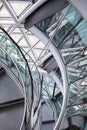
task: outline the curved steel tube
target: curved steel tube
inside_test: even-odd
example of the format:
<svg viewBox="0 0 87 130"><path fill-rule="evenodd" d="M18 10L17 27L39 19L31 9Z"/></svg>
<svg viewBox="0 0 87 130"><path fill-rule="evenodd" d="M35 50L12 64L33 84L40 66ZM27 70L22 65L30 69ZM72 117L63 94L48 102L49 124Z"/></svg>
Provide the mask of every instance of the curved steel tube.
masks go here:
<svg viewBox="0 0 87 130"><path fill-rule="evenodd" d="M50 42L49 46L49 49L53 55L57 63L59 68L60 68L63 80L63 87L64 91L63 98L63 102L60 114L57 122L55 126L54 130L59 130L60 126L64 116L66 109L68 98L68 88L69 90L68 86L68 82L66 68L65 66L61 55L57 48L51 43L51 41L49 41L49 40L44 33L43 33L38 29L36 28L38 27L34 27L34 26L30 28L30 31L38 37L40 38L38 39L41 39L43 43L48 44L46 43Z"/></svg>
<svg viewBox="0 0 87 130"><path fill-rule="evenodd" d="M41 105L40 99L41 99L41 91L43 90L41 89L42 87L41 87L41 78L40 78L40 74L36 64L33 60L28 53L25 52L25 50L23 48L21 48L23 53L24 52L25 53L25 57L26 57L26 54L30 59L33 62L34 65L33 65L33 67L31 68L31 71L32 69L35 65L36 69L35 70L37 70L37 72L39 76L39 80L40 80L40 89L39 92L37 96L38 96L38 105L37 106L38 106L36 110L36 112L39 111L38 109L40 109L40 107L39 107ZM37 122L38 119L38 117L37 117L36 122ZM34 128L35 128L36 125L36 123L35 123ZM32 77L33 77L33 74ZM28 59L26 58L26 59ZM32 72L31 73L32 74ZM34 79L33 79L34 80ZM36 82L36 81L35 81ZM39 108L38 107L39 107ZM35 114L34 115L35 115Z"/></svg>

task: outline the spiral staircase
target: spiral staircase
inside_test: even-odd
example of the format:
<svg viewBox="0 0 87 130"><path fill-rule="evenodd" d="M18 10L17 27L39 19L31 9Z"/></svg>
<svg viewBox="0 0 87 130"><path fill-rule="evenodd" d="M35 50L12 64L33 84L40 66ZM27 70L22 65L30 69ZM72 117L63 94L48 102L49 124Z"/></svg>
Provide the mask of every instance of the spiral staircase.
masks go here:
<svg viewBox="0 0 87 130"><path fill-rule="evenodd" d="M0 27L0 33L1 31L0 40L0 90L1 88L0 95L0 106L1 110L0 115L0 128L3 130L46 130L44 129L51 130L87 130L87 70L87 39L87 35L86 8L82 11L80 7L86 3L86 1L78 5L78 0L77 2L70 0L62 0L64 1L57 0L51 1L53 0L47 1L43 2L43 5L37 6L29 16L23 21L26 29L30 31L40 39L45 45L44 51L47 55L43 60L43 55L40 56L38 60L38 66L45 70L49 75L49 80L53 80L52 86L49 90L49 87L47 88L47 84L49 86L48 79L44 75L39 73L36 65L30 57L23 49L18 46L15 42L2 27ZM30 65L31 61L34 65L34 71ZM35 1L36 5L39 2Z"/></svg>

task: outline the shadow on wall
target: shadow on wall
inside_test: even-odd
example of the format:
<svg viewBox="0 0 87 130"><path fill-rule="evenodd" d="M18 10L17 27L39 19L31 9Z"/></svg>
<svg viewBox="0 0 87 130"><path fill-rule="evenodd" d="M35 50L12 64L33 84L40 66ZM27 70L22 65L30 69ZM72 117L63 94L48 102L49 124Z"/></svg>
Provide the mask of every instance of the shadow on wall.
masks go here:
<svg viewBox="0 0 87 130"><path fill-rule="evenodd" d="M74 125L72 125L72 126L65 129L61 129L64 130L80 130L81 128Z"/></svg>

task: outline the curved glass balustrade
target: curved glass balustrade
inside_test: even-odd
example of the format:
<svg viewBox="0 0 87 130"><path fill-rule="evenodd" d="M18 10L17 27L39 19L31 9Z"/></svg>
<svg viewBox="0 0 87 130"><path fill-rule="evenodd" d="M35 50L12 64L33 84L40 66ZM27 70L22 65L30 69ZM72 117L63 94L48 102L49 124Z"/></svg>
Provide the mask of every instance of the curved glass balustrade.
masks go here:
<svg viewBox="0 0 87 130"><path fill-rule="evenodd" d="M22 84L24 88L23 93L25 94L26 102L27 105L26 108L28 110L28 114L26 115L27 117L26 116L27 122L26 127L30 129L30 122L31 118L30 120L32 106L34 110L33 116L33 120L34 119L36 123L38 119L38 115L40 110L40 105L41 107L40 103L42 87L41 86L41 80L39 72L36 65L32 60L30 56L22 49L17 46L17 45L13 40L7 33L6 31L1 28L0 29L0 45L6 52L3 59L3 54L1 53L0 57L2 62L4 62L12 71L18 79L19 80L20 78L20 83ZM15 64L17 68L17 70L14 65L10 60L8 57L8 55ZM20 75L19 76L18 69L20 73ZM34 128L36 124L35 122L34 126Z"/></svg>
<svg viewBox="0 0 87 130"><path fill-rule="evenodd" d="M1 49L0 54L0 58L1 62L5 63L8 67L15 75L18 79L23 87L22 89L21 87L23 94L25 94L26 103L27 103L26 109L28 110L28 113L32 110L30 110L32 106L33 104L34 112L33 118L35 122L33 127L35 127L37 120L38 122L38 117L40 110L40 106L39 102L40 104L41 94L41 81L39 72L35 64L30 57L22 48L20 51L20 49L16 44L2 28L0 28L0 45ZM30 114L27 114L27 117L26 117L28 124L25 126L30 129Z"/></svg>
<svg viewBox="0 0 87 130"><path fill-rule="evenodd" d="M15 42L14 43L13 39L11 39L7 33L1 28L0 29L0 45L5 49L3 50L7 50L6 51L11 58L17 65L21 73L22 78L25 86L27 90L28 88L29 90L29 96L28 94L30 103L31 105L32 101L32 90L33 88L31 80L32 80L31 75L31 73L27 62L22 52ZM14 67L13 68L14 70ZM16 75L16 72L15 73Z"/></svg>
<svg viewBox="0 0 87 130"><path fill-rule="evenodd" d="M27 61L24 56L24 55L20 49L17 45L5 31L6 30L3 30L0 26L0 61L4 63L4 64L8 66L9 69L13 72L20 83L22 87L23 88L20 88L23 94L24 94L25 102L25 108L26 110L23 112L28 115L26 115L26 119L25 119L25 115L24 117L21 128L19 129L22 129L23 125L24 122L25 124L24 120L25 120L27 121L25 122L29 124L26 126L29 127L28 125L30 125L29 123L30 115L31 110L30 110L32 106L33 100L33 81L29 66L28 62Z"/></svg>
<svg viewBox="0 0 87 130"><path fill-rule="evenodd" d="M53 112L53 116L56 120L57 119L60 113L62 105L62 103L63 99L62 101L63 97L62 94L58 86L52 78L53 77L47 76L43 76L43 80L42 91L42 98L46 100L44 101L47 101L49 105Z"/></svg>
<svg viewBox="0 0 87 130"><path fill-rule="evenodd" d="M0 44L0 61L2 65L4 63L13 73L17 78L18 79L21 85L21 86L19 86L19 87L24 96L25 96L25 87L24 87L24 83L22 78L22 76L20 71L18 67L14 61L4 49ZM21 87L21 88L20 87Z"/></svg>

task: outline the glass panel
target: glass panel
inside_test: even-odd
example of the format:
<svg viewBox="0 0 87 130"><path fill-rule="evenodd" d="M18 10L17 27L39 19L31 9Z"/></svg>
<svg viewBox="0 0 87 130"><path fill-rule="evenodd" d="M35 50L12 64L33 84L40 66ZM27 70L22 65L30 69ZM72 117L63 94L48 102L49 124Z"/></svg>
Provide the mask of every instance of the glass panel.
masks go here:
<svg viewBox="0 0 87 130"><path fill-rule="evenodd" d="M23 2L23 1L19 3L20 2L16 2L12 1L14 2L11 1L10 3L16 14L18 16L22 13L24 9L26 9L29 4L29 2L25 1L27 2ZM19 8L20 7L22 8Z"/></svg>
<svg viewBox="0 0 87 130"><path fill-rule="evenodd" d="M3 7L0 11L0 17L11 17L11 16L5 7L3 5Z"/></svg>
<svg viewBox="0 0 87 130"><path fill-rule="evenodd" d="M47 29L53 16L53 15L43 20L36 24L36 25L41 31L46 32Z"/></svg>
<svg viewBox="0 0 87 130"><path fill-rule="evenodd" d="M42 89L41 91L41 79L40 74L36 65L29 55L28 56L28 52L27 54L22 48L22 51L24 55L27 60L30 67L31 74L33 79L33 85L37 86L36 87L37 93L38 93L37 104L41 103L40 102L41 94Z"/></svg>
<svg viewBox="0 0 87 130"><path fill-rule="evenodd" d="M68 11L64 19L61 21L61 16L62 18L64 14L67 9L67 7L62 10L59 10L61 11L43 20L36 24L37 27L42 31L49 37L53 34L51 33L56 30L57 25L59 25L58 30L55 35L53 39L53 43L57 46L61 45L61 44L67 36L68 35L70 34L73 29L77 24L80 20L81 18L80 12L79 14L76 9L72 6ZM61 24L58 24L59 23Z"/></svg>
<svg viewBox="0 0 87 130"><path fill-rule="evenodd" d="M61 47L61 42L63 45L62 41L63 42L71 32L73 29L73 27L75 27L81 18L81 16L74 7L71 7L67 13L63 21L62 21L60 26L61 26L61 27L57 32L53 40L55 45L55 42L58 47L59 45L59 43ZM67 22L65 22L65 26L64 24L62 28L61 24L62 25L66 19ZM62 16L63 14L65 9L61 11Z"/></svg>
<svg viewBox="0 0 87 130"><path fill-rule="evenodd" d="M82 20L78 26L77 25L76 29L78 33L80 39L81 37L81 39L86 47L87 45L87 22L84 20Z"/></svg>
<svg viewBox="0 0 87 130"><path fill-rule="evenodd" d="M9 69L13 71L12 72L16 75L19 80L19 77L21 81L20 75L14 63L8 55L0 45L0 61L1 61L7 65L9 67L7 68L11 68ZM22 87L22 89L23 89L23 88Z"/></svg>
<svg viewBox="0 0 87 130"><path fill-rule="evenodd" d="M28 35L28 37L32 46L33 46L40 41L39 40L39 39L33 35Z"/></svg>
<svg viewBox="0 0 87 130"><path fill-rule="evenodd" d="M19 76L18 72L16 72L19 70L20 73L25 87L26 87L26 92L27 90L28 96L27 94L30 103L28 104L32 104L32 99L33 101L32 96L32 88L33 90L32 86L30 72L28 64L25 58L24 57L22 52L15 42L11 39L7 33L2 29L0 29L2 33L1 32L0 39L0 46L4 47L3 48L7 53L7 57L5 53L5 59L4 57L5 62L9 63L7 62L9 62L11 68L14 73L18 78L19 80ZM14 65L10 63L10 59L9 58L8 60L8 55L14 62L18 68L19 69L17 70L17 69Z"/></svg>
<svg viewBox="0 0 87 130"><path fill-rule="evenodd" d="M74 27L78 22L78 21L81 17L80 13L77 11L77 9L72 6L67 13L67 15L65 17L69 23L70 22ZM64 10L61 12L63 15Z"/></svg>

